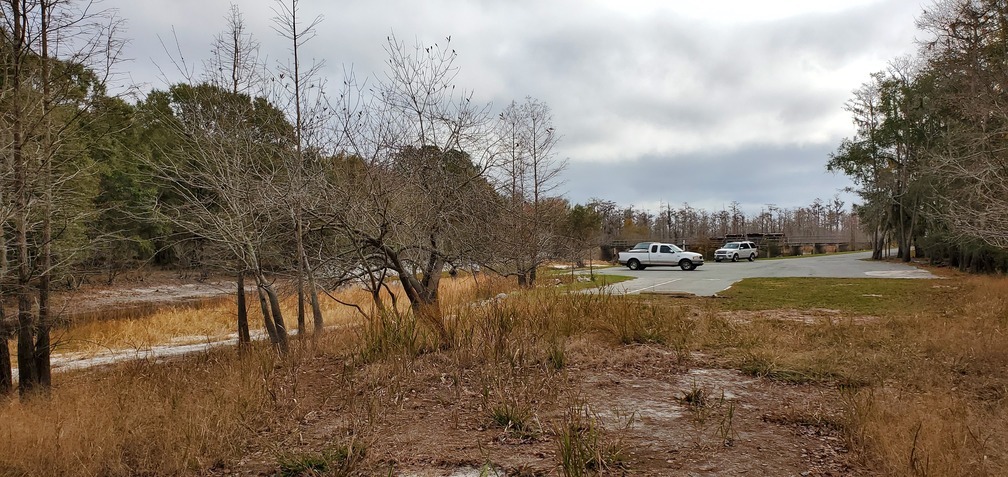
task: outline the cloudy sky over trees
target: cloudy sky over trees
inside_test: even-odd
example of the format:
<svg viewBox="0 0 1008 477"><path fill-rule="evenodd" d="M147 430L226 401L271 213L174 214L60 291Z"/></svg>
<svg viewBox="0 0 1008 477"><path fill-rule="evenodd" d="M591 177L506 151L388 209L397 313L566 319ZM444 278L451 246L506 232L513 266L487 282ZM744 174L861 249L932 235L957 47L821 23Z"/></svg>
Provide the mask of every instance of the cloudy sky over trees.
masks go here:
<svg viewBox="0 0 1008 477"><path fill-rule="evenodd" d="M499 111L512 99L533 96L549 104L562 137L556 153L570 159L562 188L574 203L596 197L654 209L661 201L717 209L735 200L751 211L767 204L789 207L807 204L816 197L827 198L849 184L848 178L824 172L829 153L853 130L849 114L842 109L852 91L893 58L914 51L915 19L925 4L906 0L866 0L835 2L777 1L724 1L709 5L661 1L609 2L574 0L528 1L303 1L301 8L306 21L319 14L324 18L302 55L324 63L322 71L334 91L350 70L360 79L384 71L386 37L390 34L424 43L443 42L449 35L460 66L458 82ZM127 23L124 35L129 39L119 83L139 83L143 91L179 81L183 77L166 50L199 72L214 35L224 30L228 2L187 0L106 0L103 6L116 8ZM273 1L249 0L237 2L267 57L287 61L286 42L272 29Z"/></svg>

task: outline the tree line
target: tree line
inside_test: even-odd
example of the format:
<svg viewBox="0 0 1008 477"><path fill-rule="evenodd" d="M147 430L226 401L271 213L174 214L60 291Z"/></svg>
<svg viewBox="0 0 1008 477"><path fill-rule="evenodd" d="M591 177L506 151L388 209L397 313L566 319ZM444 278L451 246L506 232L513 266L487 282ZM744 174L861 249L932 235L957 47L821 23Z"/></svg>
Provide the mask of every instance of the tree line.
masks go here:
<svg viewBox="0 0 1008 477"><path fill-rule="evenodd" d="M604 199L593 199L587 205L601 218L600 243L607 244L617 241L654 240L671 241L677 243L698 244L713 240L721 240L728 236L754 234L783 234L785 238L805 238L812 237L825 241L861 243L864 239L858 216L850 211L842 199L837 195L827 201L817 198L810 205L787 208L771 204L764 205L759 212L746 213L739 202L732 202L728 207L718 211L712 211L692 206L688 202L674 208L671 204L664 204L657 211L620 205Z"/></svg>
<svg viewBox="0 0 1008 477"><path fill-rule="evenodd" d="M853 95L846 106L856 127L855 136L844 139L828 162L828 170L841 172L852 178L862 202L855 209L873 239L876 259L892 238L897 243L902 260L909 261L915 253L968 271L1008 271L1008 163L1005 152L1008 145L1008 89L1008 3L996 0L942 0L926 8L916 21L924 36L915 55L893 59L887 69L873 74Z"/></svg>

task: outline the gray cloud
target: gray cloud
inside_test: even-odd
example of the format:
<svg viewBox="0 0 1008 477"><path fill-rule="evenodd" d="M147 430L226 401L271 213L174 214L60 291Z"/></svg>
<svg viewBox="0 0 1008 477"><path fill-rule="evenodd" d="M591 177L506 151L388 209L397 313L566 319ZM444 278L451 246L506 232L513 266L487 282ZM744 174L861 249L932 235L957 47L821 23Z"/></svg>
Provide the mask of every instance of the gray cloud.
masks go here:
<svg viewBox="0 0 1008 477"><path fill-rule="evenodd" d="M769 204L789 208L807 205L817 198L827 199L838 193L848 204L854 199L851 195L842 191L848 184L844 178L825 173L824 166L832 145L786 146L756 145L728 153L700 153L679 157L647 156L623 163L587 162L574 162L568 165L566 176L575 187L570 187L569 197L573 202L585 203L594 198L613 200L620 204L652 207L658 202L671 203L674 208L684 203L710 210L719 210L734 201L739 201L747 211L754 212Z"/></svg>
<svg viewBox="0 0 1008 477"><path fill-rule="evenodd" d="M550 104L556 127L565 136L556 153L571 160L565 185L571 199L580 203L592 196L637 203L655 203L660 200L715 205L736 200L750 204L803 205L847 185L846 180L823 172L826 156L852 127L842 108L851 91L894 56L913 50L914 18L922 6L903 0L862 0L844 3L727 1L709 5L659 1L624 3L581 0L458 1L358 0L331 2L304 0L301 5L305 19L320 13L326 17L305 56L326 60L330 85L340 83L344 68L352 67L360 77L382 71L385 39L392 31L403 41L441 42L449 34L459 55L459 84L497 107L530 95ZM130 25L132 63L122 68L133 71L135 80L161 86L151 60L161 64L172 82L176 79L157 40L158 35L172 43L172 25L190 64L206 56L212 36L223 28L227 3L191 0L106 0L106 5L118 6ZM286 59L287 48L270 29L271 1L247 1L239 4L269 58ZM630 170L658 166L697 172L691 179L677 183L655 174L634 182ZM712 170L730 161L759 163L755 176L713 178Z"/></svg>

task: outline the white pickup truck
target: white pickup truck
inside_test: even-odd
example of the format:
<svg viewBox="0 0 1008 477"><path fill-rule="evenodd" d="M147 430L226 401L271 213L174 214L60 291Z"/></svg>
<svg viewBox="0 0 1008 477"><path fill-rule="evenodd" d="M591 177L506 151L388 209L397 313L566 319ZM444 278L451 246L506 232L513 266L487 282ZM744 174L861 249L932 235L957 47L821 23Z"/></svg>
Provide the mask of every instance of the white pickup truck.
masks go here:
<svg viewBox="0 0 1008 477"><path fill-rule="evenodd" d="M704 259L702 255L697 253L684 251L674 244L651 242L641 242L628 251L618 253L618 260L621 265L626 265L632 270L642 270L649 266L678 266L687 271L692 270L704 264Z"/></svg>

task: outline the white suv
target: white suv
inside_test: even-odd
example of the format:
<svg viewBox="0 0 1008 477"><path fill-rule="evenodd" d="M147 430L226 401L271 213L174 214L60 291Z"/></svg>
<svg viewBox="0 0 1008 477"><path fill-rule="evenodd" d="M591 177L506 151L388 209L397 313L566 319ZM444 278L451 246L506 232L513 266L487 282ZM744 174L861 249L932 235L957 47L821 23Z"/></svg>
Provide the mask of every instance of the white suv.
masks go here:
<svg viewBox="0 0 1008 477"><path fill-rule="evenodd" d="M729 242L715 251L715 261L720 262L726 260L736 261L740 258L745 258L752 262L758 255L758 249L755 243L750 241L743 241L741 242Z"/></svg>

